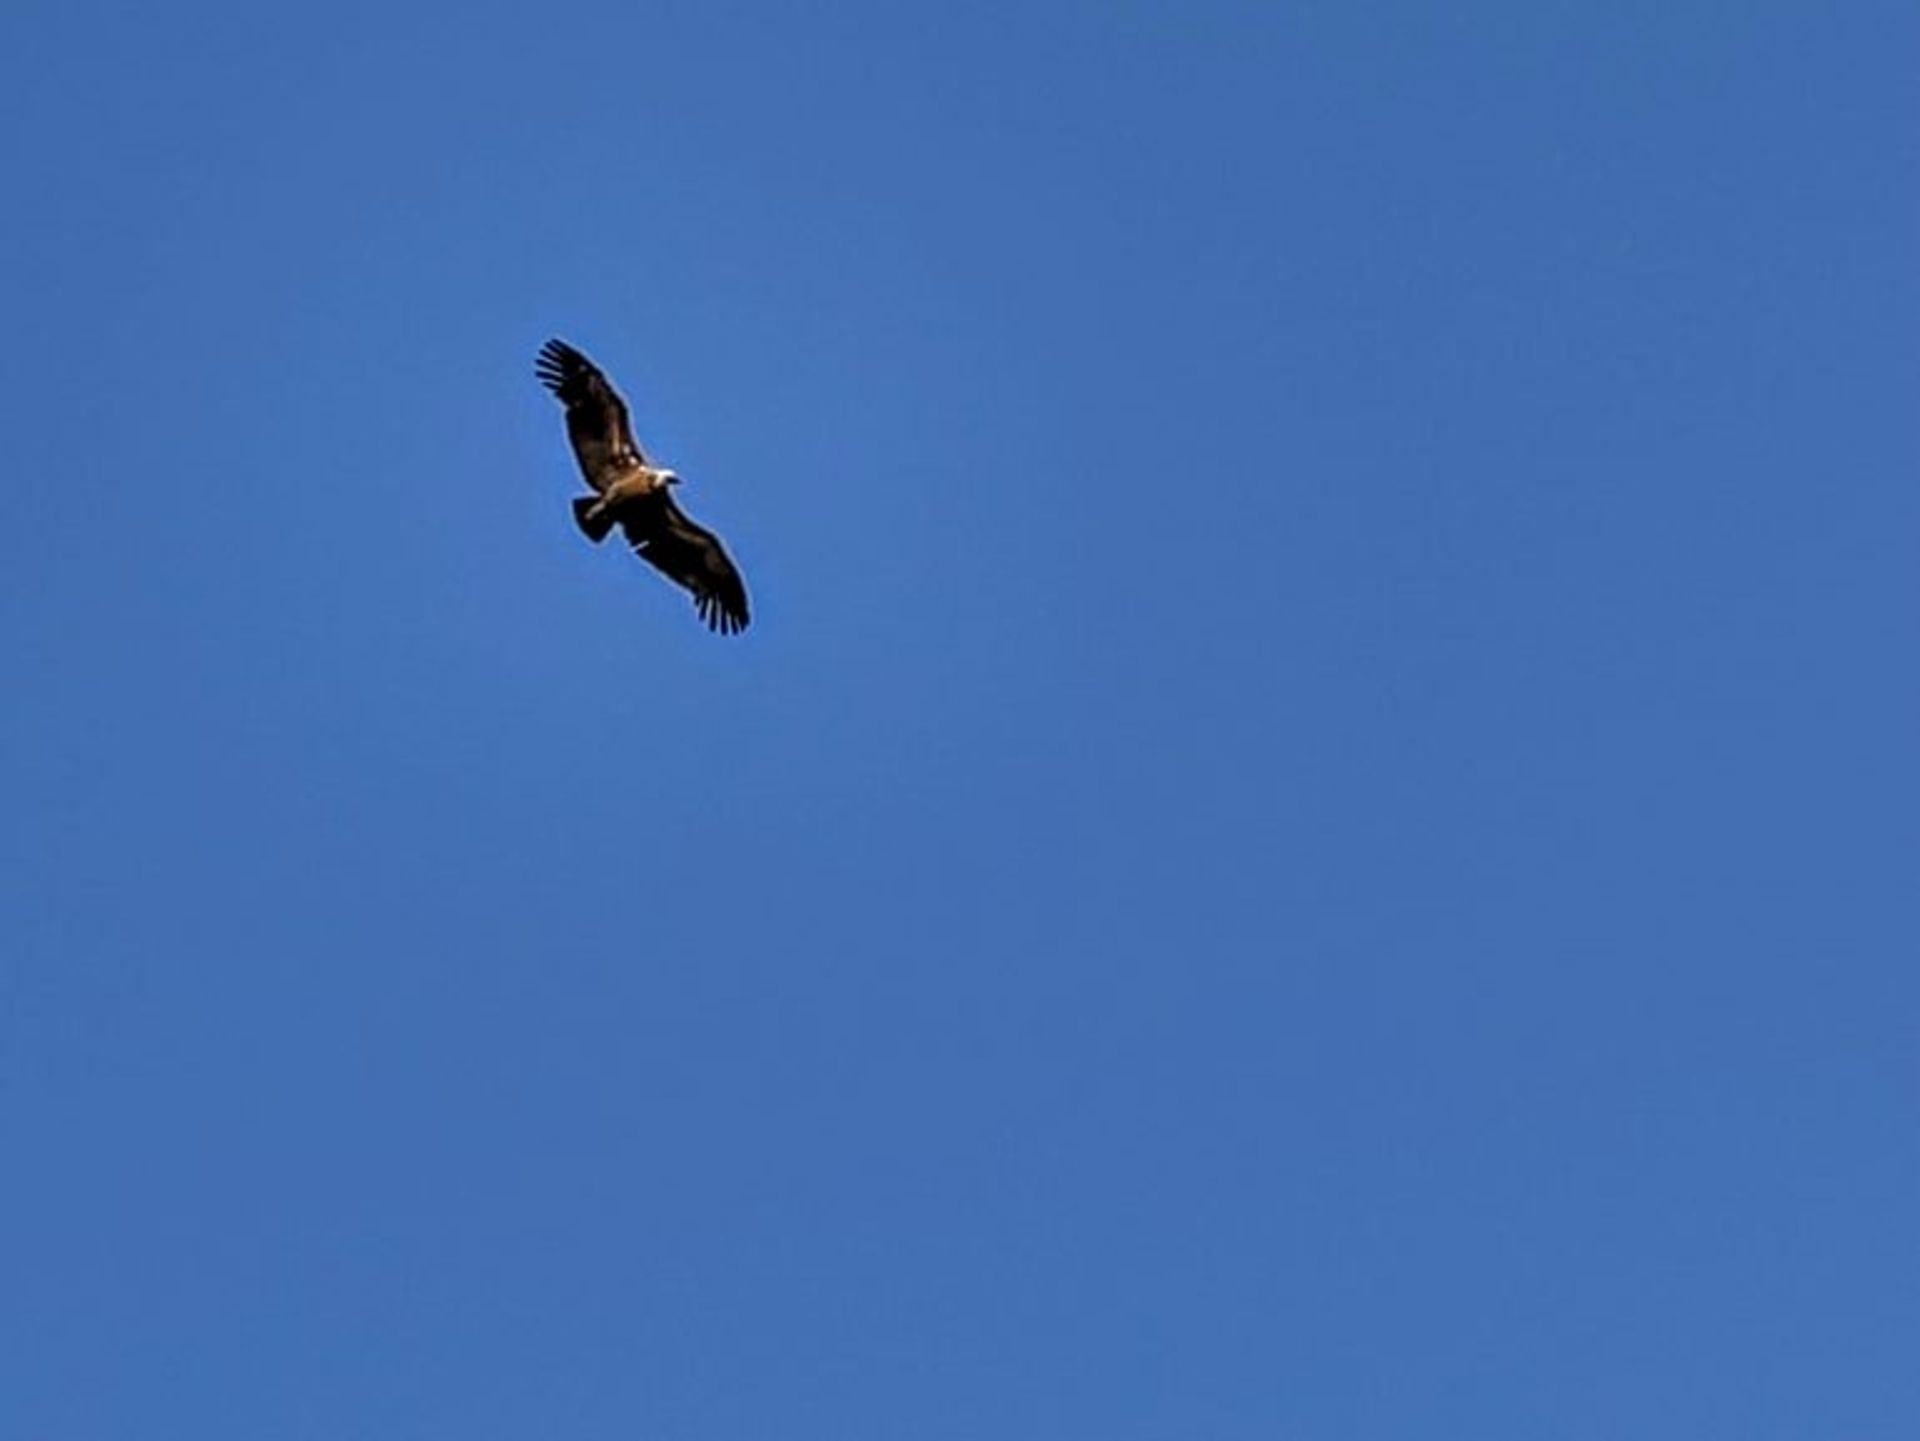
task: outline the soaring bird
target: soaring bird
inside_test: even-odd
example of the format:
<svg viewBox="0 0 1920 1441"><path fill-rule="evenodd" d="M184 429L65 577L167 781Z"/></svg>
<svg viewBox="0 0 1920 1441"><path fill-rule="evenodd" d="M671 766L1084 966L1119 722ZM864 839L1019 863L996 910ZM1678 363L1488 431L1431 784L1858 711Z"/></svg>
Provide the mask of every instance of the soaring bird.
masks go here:
<svg viewBox="0 0 1920 1441"><path fill-rule="evenodd" d="M599 368L580 351L556 338L542 346L535 365L536 376L565 406L568 435L583 477L594 494L573 499L573 514L588 539L598 544L618 525L636 554L691 593L698 613L712 630L730 635L744 630L749 622L748 600L742 578L716 536L685 515L670 493L681 478L672 470L652 464L632 436L627 407Z"/></svg>

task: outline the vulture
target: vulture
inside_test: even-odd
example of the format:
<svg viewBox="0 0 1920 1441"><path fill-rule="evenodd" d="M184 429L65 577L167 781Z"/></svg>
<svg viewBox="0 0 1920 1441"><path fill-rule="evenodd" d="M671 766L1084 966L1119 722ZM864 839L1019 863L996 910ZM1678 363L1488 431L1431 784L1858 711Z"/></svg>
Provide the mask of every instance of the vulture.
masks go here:
<svg viewBox="0 0 1920 1441"><path fill-rule="evenodd" d="M714 631L728 635L744 631L750 619L744 581L716 536L685 515L670 492L681 480L673 470L652 464L633 438L626 406L600 369L580 351L556 338L542 346L535 364L536 377L564 404L567 433L583 478L594 494L573 499L574 519L589 540L599 544L618 525L635 553L692 595L698 615Z"/></svg>

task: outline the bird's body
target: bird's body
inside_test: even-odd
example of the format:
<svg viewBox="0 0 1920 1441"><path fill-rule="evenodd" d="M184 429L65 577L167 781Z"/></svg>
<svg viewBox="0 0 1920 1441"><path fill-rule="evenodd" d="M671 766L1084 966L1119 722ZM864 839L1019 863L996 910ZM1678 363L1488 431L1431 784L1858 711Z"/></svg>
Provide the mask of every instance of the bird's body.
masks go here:
<svg viewBox="0 0 1920 1441"><path fill-rule="evenodd" d="M582 531L597 544L617 525L637 554L693 595L698 614L715 631L733 634L745 629L750 619L744 583L717 537L690 519L674 500L670 490L680 479L672 470L651 463L633 438L626 406L602 373L585 355L560 340L551 340L540 350L535 374L565 405L569 438L584 480L594 493L573 500L574 515Z"/></svg>

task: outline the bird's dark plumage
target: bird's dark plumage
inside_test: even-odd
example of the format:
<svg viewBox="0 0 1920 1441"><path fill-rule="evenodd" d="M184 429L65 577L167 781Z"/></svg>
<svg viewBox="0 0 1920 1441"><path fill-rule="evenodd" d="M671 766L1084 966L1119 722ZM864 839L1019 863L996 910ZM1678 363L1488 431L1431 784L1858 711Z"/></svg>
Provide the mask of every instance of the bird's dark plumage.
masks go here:
<svg viewBox="0 0 1920 1441"><path fill-rule="evenodd" d="M669 487L679 481L672 471L652 465L632 436L627 408L604 375L583 353L555 338L542 347L535 365L536 375L565 406L568 435L583 477L596 494L574 499L575 519L589 539L599 543L617 524L638 555L692 594L700 618L719 633L736 634L748 626L749 612L744 582L716 536L686 515L673 500Z"/></svg>
<svg viewBox="0 0 1920 1441"><path fill-rule="evenodd" d="M535 364L536 375L565 406L568 434L585 481L602 494L623 474L646 464L646 458L632 436L627 408L601 371L582 353L556 338L543 345Z"/></svg>
<svg viewBox="0 0 1920 1441"><path fill-rule="evenodd" d="M664 488L623 507L617 516L624 535L637 554L691 593L699 616L711 629L724 634L737 634L749 624L748 602L742 578L715 535L689 518Z"/></svg>

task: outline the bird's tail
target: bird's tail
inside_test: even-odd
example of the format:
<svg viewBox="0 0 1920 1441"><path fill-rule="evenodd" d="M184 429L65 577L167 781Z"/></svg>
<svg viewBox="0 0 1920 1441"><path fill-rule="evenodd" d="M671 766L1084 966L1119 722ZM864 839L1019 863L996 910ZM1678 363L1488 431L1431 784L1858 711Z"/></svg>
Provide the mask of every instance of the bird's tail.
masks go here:
<svg viewBox="0 0 1920 1441"><path fill-rule="evenodd" d="M603 541L613 528L615 522L609 511L601 507L600 497L581 496L574 498L572 504L574 517L582 532L592 541L596 543Z"/></svg>

